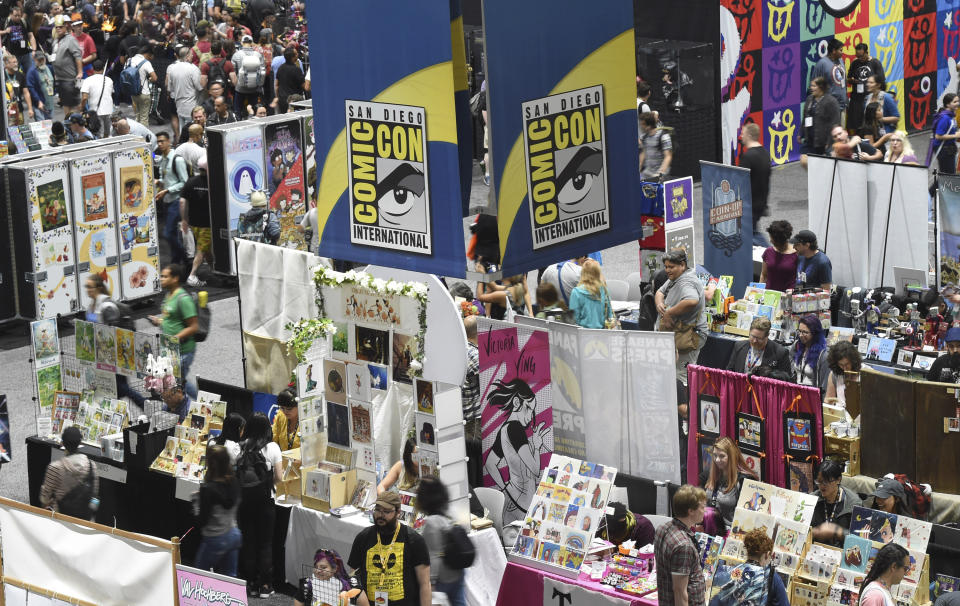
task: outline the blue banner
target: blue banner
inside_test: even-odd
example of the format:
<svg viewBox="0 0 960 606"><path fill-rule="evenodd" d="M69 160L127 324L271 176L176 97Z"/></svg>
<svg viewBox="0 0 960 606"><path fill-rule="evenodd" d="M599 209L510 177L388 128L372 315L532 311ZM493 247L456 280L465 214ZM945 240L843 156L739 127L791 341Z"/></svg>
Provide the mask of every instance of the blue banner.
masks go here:
<svg viewBox="0 0 960 606"><path fill-rule="evenodd" d="M632 2L585 3L580 0L487 0L483 2L493 194L497 209L501 263L506 276L637 239L641 231L640 179L637 167L638 158L633 20Z"/></svg>
<svg viewBox="0 0 960 606"><path fill-rule="evenodd" d="M454 45L462 55L462 41L453 44L451 2L409 0L399 3L368 0L306 3L311 56L328 58L312 64L313 98L317 167L319 178L317 208L319 254L334 258L462 278L466 268L462 217L463 195L457 112L455 108L455 90L465 87L465 72L455 85Z"/></svg>
<svg viewBox="0 0 960 606"><path fill-rule="evenodd" d="M715 276L731 274L734 278L732 294L738 298L743 296L745 288L753 279L752 240L752 199L749 169L701 161L701 178L703 198L704 254L702 265Z"/></svg>

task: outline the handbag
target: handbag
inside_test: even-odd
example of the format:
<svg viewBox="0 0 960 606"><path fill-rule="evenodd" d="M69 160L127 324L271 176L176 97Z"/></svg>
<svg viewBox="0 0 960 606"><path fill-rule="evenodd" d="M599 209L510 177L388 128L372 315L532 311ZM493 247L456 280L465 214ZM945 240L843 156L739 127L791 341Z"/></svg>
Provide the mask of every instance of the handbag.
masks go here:
<svg viewBox="0 0 960 606"><path fill-rule="evenodd" d="M675 344L677 349L680 354L684 354L698 349L700 342L700 338L696 331L696 325L693 323L687 324L680 322L676 322L673 331L675 335Z"/></svg>
<svg viewBox="0 0 960 606"><path fill-rule="evenodd" d="M621 327L619 319L613 312L608 293L605 288L602 288L601 295L605 302L605 312L604 329L619 330Z"/></svg>

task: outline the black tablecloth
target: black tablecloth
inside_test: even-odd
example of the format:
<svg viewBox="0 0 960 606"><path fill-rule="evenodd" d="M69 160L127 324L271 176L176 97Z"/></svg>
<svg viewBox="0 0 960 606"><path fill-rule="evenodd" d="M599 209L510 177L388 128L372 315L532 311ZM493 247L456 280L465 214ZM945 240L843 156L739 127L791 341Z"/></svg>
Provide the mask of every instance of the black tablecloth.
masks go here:
<svg viewBox="0 0 960 606"><path fill-rule="evenodd" d="M730 358L734 347L736 343L743 340L743 337L730 336L717 333L709 333L705 344L698 357L698 365L712 368L725 369Z"/></svg>

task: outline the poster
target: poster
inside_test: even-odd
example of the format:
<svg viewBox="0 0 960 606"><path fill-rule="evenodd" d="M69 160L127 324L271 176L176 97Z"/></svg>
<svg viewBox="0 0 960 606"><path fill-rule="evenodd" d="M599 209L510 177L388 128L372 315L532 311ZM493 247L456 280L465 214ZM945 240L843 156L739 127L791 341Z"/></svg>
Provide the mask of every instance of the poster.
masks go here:
<svg viewBox="0 0 960 606"><path fill-rule="evenodd" d="M352 439L355 444L370 444L372 440L371 404L351 399L350 404L351 409L350 411L352 430Z"/></svg>
<svg viewBox="0 0 960 606"><path fill-rule="evenodd" d="M300 118L292 121L267 124L264 128L264 152L266 160L267 178L267 190L269 194L269 207L277 213L281 226L281 234L277 245L303 250L308 249L303 234L296 228L308 209L304 169L302 134L302 123Z"/></svg>
<svg viewBox="0 0 960 606"><path fill-rule="evenodd" d="M784 413L784 450L792 456L806 457L813 451L815 423L812 415L805 413Z"/></svg>
<svg viewBox="0 0 960 606"><path fill-rule="evenodd" d="M634 42L634 12L631 3L614 3L601 10L577 0L530 0L520 3L509 0L487 0L483 5L490 135L491 201L498 219L502 271L509 275L636 239L642 234L640 180L637 168L636 64ZM538 33L531 39L530 26Z"/></svg>
<svg viewBox="0 0 960 606"><path fill-rule="evenodd" d="M433 251L430 230L430 199L425 108L349 100L345 103L347 131L348 164L355 168L349 173L350 241L355 244L428 255Z"/></svg>
<svg viewBox="0 0 960 606"><path fill-rule="evenodd" d="M938 204L939 216L938 269L938 277L937 286L954 285L960 284L960 177L949 175L938 175L937 180L939 189Z"/></svg>
<svg viewBox="0 0 960 606"><path fill-rule="evenodd" d="M87 174L81 177L82 202L84 211L83 215L84 221L89 222L99 220L107 217L107 209L106 178L104 173Z"/></svg>
<svg viewBox="0 0 960 606"><path fill-rule="evenodd" d="M111 326L100 324L95 324L94 328L96 349L96 355L97 367L102 370L107 370L112 372L116 371L117 360L116 345L116 329Z"/></svg>
<svg viewBox="0 0 960 606"><path fill-rule="evenodd" d="M356 359L377 364L389 364L389 339L390 333L387 331L357 325L356 328Z"/></svg>
<svg viewBox="0 0 960 606"><path fill-rule="evenodd" d="M42 368L60 363L60 345L56 318L36 321L31 323L32 346L34 359L36 368Z"/></svg>
<svg viewBox="0 0 960 606"><path fill-rule="evenodd" d="M540 472L548 463L553 447L553 422L548 332L481 318L477 321L482 415L482 448L485 486L496 487L506 495L503 516L504 523L523 519L534 493ZM519 453L520 457L506 456L512 451Z"/></svg>
<svg viewBox="0 0 960 606"><path fill-rule="evenodd" d="M747 285L752 281L753 272L752 245L753 241L750 178L749 170L710 162L701 161L701 169L703 200L704 256L700 263L714 274L732 275L734 279L732 295L741 298Z"/></svg>
<svg viewBox="0 0 960 606"><path fill-rule="evenodd" d="M392 336L392 376L394 381L410 384L411 378L409 371L411 363L418 348L418 344L416 336L403 334L394 332Z"/></svg>
<svg viewBox="0 0 960 606"><path fill-rule="evenodd" d="M47 232L68 225L69 217L67 212L65 188L62 180L58 180L39 185L37 189L41 221L43 231Z"/></svg>
<svg viewBox="0 0 960 606"><path fill-rule="evenodd" d="M145 191L144 193L143 173L142 168L135 166L125 166L120 168L119 174L121 194L121 206L122 212L130 213L134 213L141 209L146 203L144 199Z"/></svg>
<svg viewBox="0 0 960 606"><path fill-rule="evenodd" d="M459 140L455 93L465 82L462 38L452 36L456 28L449 1L413 0L399 4L365 0L333 5L306 3L311 51L321 55L338 56L344 48L352 49L345 59L312 67L317 169L319 176L317 211L320 255L455 277L465 276L462 200L470 174L461 175L461 154L470 142ZM461 58L454 62L455 47Z"/></svg>
<svg viewBox="0 0 960 606"><path fill-rule="evenodd" d="M329 359L325 359L322 364L323 382L324 393L327 400L338 404L346 404L347 384L347 380L346 367L344 362ZM313 395L313 391L308 391L305 394ZM310 387L309 383L304 387ZM344 442L336 442L340 444L344 444Z"/></svg>
<svg viewBox="0 0 960 606"><path fill-rule="evenodd" d="M665 218L664 236L665 240L665 251L676 249L683 249L687 254L689 267L695 267L698 262L695 241L695 226L693 218L693 181L691 176L664 182L663 187Z"/></svg>
<svg viewBox="0 0 960 606"><path fill-rule="evenodd" d="M126 376L136 376L135 345L135 334L133 331L117 328L116 331L116 357L118 372Z"/></svg>
<svg viewBox="0 0 960 606"><path fill-rule="evenodd" d="M224 151L226 159L226 177L227 181L229 228L232 232L236 232L239 216L250 209L249 196L252 191L265 189L266 183L264 153L264 141L261 126L250 126L224 132Z"/></svg>
<svg viewBox="0 0 960 606"><path fill-rule="evenodd" d="M765 433L764 420L760 417L746 413L736 412L737 434L737 444L741 449L745 449L756 452L765 452Z"/></svg>
<svg viewBox="0 0 960 606"><path fill-rule="evenodd" d="M713 437L718 437L720 432L721 420L721 402L719 398L715 396L700 394L698 397L698 404L697 408L699 416L698 430Z"/></svg>
<svg viewBox="0 0 960 606"><path fill-rule="evenodd" d="M136 299L161 292L159 277L159 247L156 208L152 202L154 198L153 162L149 147L139 145L113 154L113 176L115 193L120 199L120 213L116 220L120 239L116 246L120 256L119 291L124 299ZM114 297L119 292L114 288Z"/></svg>
<svg viewBox="0 0 960 606"><path fill-rule="evenodd" d="M56 392L62 390L61 364L57 364L36 370L35 374L38 397L38 401L41 411L41 416L50 416L54 402Z"/></svg>
<svg viewBox="0 0 960 606"><path fill-rule="evenodd" d="M147 363L150 355L156 356L158 351L157 346L157 339L155 335L137 332L134 339L135 357L135 368L138 376L142 378L146 376L147 370Z"/></svg>

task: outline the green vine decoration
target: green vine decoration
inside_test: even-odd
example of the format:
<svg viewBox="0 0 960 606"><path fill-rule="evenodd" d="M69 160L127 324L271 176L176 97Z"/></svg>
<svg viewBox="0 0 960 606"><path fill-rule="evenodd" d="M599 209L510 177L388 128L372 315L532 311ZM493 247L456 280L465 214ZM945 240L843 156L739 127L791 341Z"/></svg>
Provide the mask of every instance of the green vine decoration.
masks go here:
<svg viewBox="0 0 960 606"><path fill-rule="evenodd" d="M428 294L428 286L419 282L402 282L377 278L365 272L354 271L338 272L321 265L314 268L315 300L320 320L304 320L286 325L293 335L287 342L288 351L297 354L298 361L304 362L303 356L316 338L334 334L337 330L332 320L327 317L323 290L323 286L340 288L346 285L352 285L376 294L404 296L415 299L419 306L418 316L419 328L417 336L417 348L410 366L410 374L418 377L422 375L425 352L425 341Z"/></svg>

